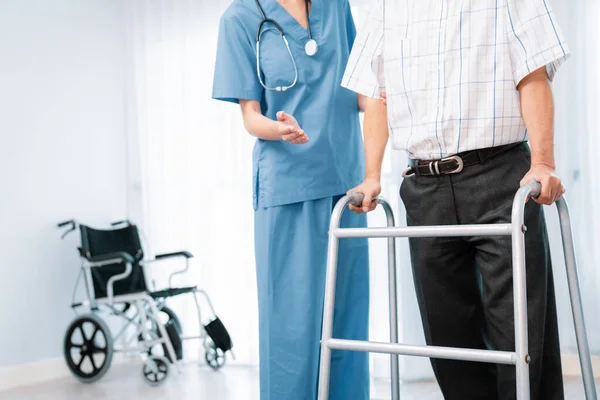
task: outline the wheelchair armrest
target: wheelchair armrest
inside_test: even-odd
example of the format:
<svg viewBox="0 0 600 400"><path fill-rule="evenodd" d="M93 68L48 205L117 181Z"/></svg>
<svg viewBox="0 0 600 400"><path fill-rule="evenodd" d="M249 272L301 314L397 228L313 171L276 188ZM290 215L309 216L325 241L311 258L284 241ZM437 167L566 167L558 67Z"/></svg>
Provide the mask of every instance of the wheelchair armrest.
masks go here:
<svg viewBox="0 0 600 400"><path fill-rule="evenodd" d="M97 256L91 256L87 254L85 258L89 261L91 267L101 267L105 265L121 262L125 263L125 269L122 273L111 276L106 283L107 289L107 297L109 301L109 304L112 304L114 293L114 286L115 282L125 279L131 275L135 259L129 254L125 252L115 252Z"/></svg>
<svg viewBox="0 0 600 400"><path fill-rule="evenodd" d="M193 258L193 256L190 252L186 251L181 251L177 252L160 254L155 255L156 260L172 258L179 257L185 257L186 259Z"/></svg>
<svg viewBox="0 0 600 400"><path fill-rule="evenodd" d="M154 255L155 256L154 260L147 261L143 264L148 264L169 259L170 258L174 258L183 257L185 260L185 268L174 272L169 276L169 287L173 287L172 282L173 277L177 275L182 274L188 271L189 267L189 260L194 257L190 252L184 251L168 253Z"/></svg>
<svg viewBox="0 0 600 400"><path fill-rule="evenodd" d="M117 262L119 261L132 264L135 262L134 258L129 254L125 252L115 252L96 256L92 256L86 255L86 259L93 264L104 264L108 262Z"/></svg>

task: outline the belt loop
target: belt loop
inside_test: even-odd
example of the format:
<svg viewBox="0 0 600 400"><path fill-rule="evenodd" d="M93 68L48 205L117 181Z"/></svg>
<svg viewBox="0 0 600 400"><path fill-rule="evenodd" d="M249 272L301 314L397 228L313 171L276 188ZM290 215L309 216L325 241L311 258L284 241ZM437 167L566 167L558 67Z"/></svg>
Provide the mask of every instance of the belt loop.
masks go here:
<svg viewBox="0 0 600 400"><path fill-rule="evenodd" d="M476 150L479 160L481 165L484 165L486 162L488 158L488 153L480 150Z"/></svg>

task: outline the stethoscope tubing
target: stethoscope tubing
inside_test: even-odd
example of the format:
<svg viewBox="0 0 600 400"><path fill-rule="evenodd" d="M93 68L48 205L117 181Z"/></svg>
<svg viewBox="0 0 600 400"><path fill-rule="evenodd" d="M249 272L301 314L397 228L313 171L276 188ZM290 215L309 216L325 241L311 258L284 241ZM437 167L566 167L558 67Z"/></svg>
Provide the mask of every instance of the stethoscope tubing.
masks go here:
<svg viewBox="0 0 600 400"><path fill-rule="evenodd" d="M264 89L270 91L275 91L284 92L295 86L299 77L297 66L288 41L282 27L274 20L267 17L265 12L260 3L260 0L255 0L257 6L262 17L262 21L259 25L256 36L256 43L257 75L260 82ZM263 28L265 24L272 24L279 32L285 45L293 64L295 76L292 84L287 86L268 87L264 82L262 77L260 63L260 42L263 32L264 34ZM307 19L307 30L309 38L309 42L314 42L316 44L312 38L311 28L310 28L308 0L305 0ZM314 55L314 53L309 55Z"/></svg>

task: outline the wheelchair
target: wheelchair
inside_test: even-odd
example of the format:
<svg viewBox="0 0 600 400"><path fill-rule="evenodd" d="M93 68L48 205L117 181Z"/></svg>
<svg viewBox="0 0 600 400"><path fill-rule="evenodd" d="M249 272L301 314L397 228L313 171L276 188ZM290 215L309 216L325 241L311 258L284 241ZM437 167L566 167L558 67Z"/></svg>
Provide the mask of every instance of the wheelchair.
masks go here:
<svg viewBox="0 0 600 400"><path fill-rule="evenodd" d="M192 254L186 251L158 254L151 260L145 259L137 226L127 221L119 221L112 224L112 229L106 230L93 229L74 220L58 223L59 228L67 229L62 236L63 240L70 232L79 230L81 243L78 249L82 263L73 293L72 307L77 315L67 329L64 339L64 355L67 366L76 379L85 383L95 382L106 374L116 352L141 355L143 362L142 375L145 381L152 386L161 385L167 378L173 365L179 372L179 366L183 359L183 342L194 339L202 341L205 361L214 371L224 367L228 351L233 357L231 336L216 314L207 293L196 286L174 287L171 282L174 276L187 272ZM200 335L195 336L184 336L181 321L173 310L167 306L167 299L187 294L193 298L197 312ZM169 277L169 284L166 289L151 291L146 281L145 268L154 263L171 259L182 259L185 263L185 267L172 273ZM207 324L203 325L199 296L203 296L212 316ZM82 280L86 299L76 303L75 299ZM110 330L117 324L113 319L120 320L122 324L114 336Z"/></svg>

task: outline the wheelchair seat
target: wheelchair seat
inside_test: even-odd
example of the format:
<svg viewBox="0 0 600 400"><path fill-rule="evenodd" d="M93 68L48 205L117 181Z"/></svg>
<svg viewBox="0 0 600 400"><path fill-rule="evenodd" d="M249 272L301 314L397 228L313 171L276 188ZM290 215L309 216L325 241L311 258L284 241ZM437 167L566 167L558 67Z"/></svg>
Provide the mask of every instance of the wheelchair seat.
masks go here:
<svg viewBox="0 0 600 400"><path fill-rule="evenodd" d="M188 294L197 291L197 286L190 286L192 287L171 288L155 291L149 293L151 297L155 299L159 299L173 297L178 296L182 294Z"/></svg>

